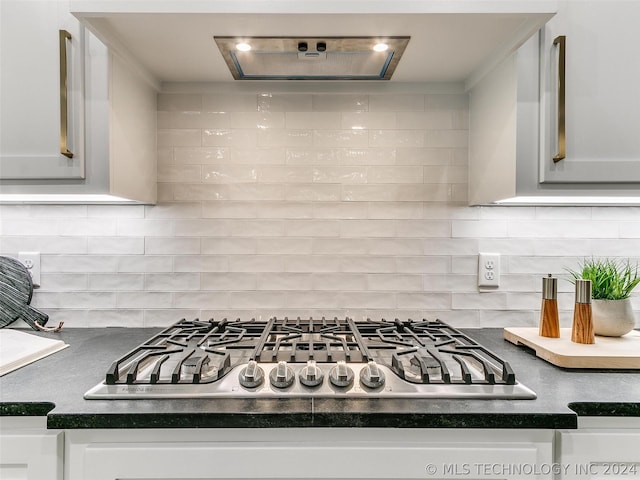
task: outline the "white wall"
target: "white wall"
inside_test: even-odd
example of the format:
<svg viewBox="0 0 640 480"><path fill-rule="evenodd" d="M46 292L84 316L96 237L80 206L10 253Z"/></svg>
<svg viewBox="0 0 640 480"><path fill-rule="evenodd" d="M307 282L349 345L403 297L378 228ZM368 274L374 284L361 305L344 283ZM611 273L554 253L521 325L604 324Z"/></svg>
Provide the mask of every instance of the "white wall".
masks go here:
<svg viewBox="0 0 640 480"><path fill-rule="evenodd" d="M167 325L183 317L323 316L440 318L458 327L538 325L541 277L549 273L561 275L585 256L640 256L640 208L467 207L468 100L464 94L403 94L259 93L161 94L158 99L159 185L157 206L0 206L0 253L10 256L22 251L42 251L42 286L31 303L70 327ZM477 252L483 251L502 253L502 285L497 292L479 293L476 286ZM559 281L562 324L569 326L574 302L570 283Z"/></svg>

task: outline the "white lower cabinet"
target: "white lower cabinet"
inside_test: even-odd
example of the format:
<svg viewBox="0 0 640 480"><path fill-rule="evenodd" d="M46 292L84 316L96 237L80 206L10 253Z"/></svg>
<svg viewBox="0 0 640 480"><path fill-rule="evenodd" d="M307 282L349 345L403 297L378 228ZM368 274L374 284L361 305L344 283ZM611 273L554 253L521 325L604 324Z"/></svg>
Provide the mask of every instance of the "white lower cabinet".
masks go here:
<svg viewBox="0 0 640 480"><path fill-rule="evenodd" d="M63 432L46 429L46 419L42 417L0 417L0 479L5 480L63 480L63 460L64 436Z"/></svg>
<svg viewBox="0 0 640 480"><path fill-rule="evenodd" d="M581 427L577 430L566 430L558 431L556 442L556 456L561 467L560 479L565 480L581 478L581 480L594 479L636 479L640 478L640 427L636 418L622 420L627 424L623 427L611 428L611 422L598 421L593 425Z"/></svg>
<svg viewBox="0 0 640 480"><path fill-rule="evenodd" d="M395 479L441 479L445 478L486 479L551 479L553 475L549 467L553 461L553 430L521 430L357 429L234 429L170 430L73 430L67 432L65 478L69 480L198 479Z"/></svg>

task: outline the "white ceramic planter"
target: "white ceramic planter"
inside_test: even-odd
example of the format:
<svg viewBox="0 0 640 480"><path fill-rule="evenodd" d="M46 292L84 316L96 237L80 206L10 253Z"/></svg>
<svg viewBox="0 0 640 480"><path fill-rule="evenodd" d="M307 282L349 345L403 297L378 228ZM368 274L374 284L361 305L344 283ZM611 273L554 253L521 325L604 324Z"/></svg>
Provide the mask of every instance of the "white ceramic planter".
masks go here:
<svg viewBox="0 0 640 480"><path fill-rule="evenodd" d="M592 309L594 329L594 334L602 336L621 336L631 331L635 326L635 319L630 299L628 298L621 300L610 300L596 299L592 300Z"/></svg>

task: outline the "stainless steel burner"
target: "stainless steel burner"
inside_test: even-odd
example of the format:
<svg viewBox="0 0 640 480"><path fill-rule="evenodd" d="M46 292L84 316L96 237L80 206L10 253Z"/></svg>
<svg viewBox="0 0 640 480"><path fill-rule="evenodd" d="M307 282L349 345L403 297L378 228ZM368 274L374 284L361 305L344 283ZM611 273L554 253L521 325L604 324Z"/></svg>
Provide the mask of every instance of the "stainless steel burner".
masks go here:
<svg viewBox="0 0 640 480"><path fill-rule="evenodd" d="M321 397L508 398L533 399L536 394L518 382L509 364L459 331L440 321L355 321L351 319L271 319L267 321L183 320L166 329L114 362L107 372L105 380L85 394L85 398L156 398Z"/></svg>

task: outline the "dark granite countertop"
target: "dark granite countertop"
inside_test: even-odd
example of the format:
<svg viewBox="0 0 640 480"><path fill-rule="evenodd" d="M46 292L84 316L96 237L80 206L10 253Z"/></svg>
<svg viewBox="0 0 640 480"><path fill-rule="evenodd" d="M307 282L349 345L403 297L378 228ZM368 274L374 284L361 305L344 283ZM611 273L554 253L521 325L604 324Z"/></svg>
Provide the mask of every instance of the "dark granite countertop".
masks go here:
<svg viewBox="0 0 640 480"><path fill-rule="evenodd" d="M509 362L520 381L538 394L536 400L340 399L221 399L109 400L83 400L83 394L101 380L112 361L152 336L159 329L121 328L97 328L93 329L64 329L57 333L36 333L40 335L63 339L70 347L8 374L0 378L0 415L25 416L47 415L47 427L59 429L110 428L323 427L464 428L577 428L577 416L640 416L640 372L569 370L558 368L503 340L502 329L466 329L465 333Z"/></svg>

